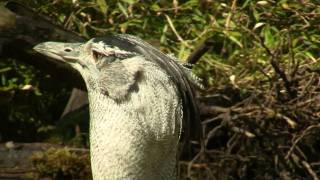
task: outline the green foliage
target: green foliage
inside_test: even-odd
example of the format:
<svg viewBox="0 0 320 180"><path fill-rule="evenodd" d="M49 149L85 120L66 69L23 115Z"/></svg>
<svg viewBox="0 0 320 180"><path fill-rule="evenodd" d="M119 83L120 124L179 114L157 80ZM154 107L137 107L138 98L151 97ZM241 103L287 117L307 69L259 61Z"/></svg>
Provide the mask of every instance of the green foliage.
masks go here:
<svg viewBox="0 0 320 180"><path fill-rule="evenodd" d="M228 77L234 74L238 77L239 75L260 75L252 71L259 69L259 66L267 64L269 60L264 47L261 42L272 51L278 48L283 49L280 62L287 63L290 52L286 51L289 42L294 52L299 55L297 61L302 61L312 56L315 60L318 55L316 50L319 46L319 31L317 27L319 20L317 13L319 13L319 6L311 1L296 1L292 2L286 1L253 1L249 0L237 1L202 1L192 0L175 2L169 1L139 1L131 0L115 1L93 0L89 1L78 0L74 1L54 1L54 3L44 3L40 1L23 1L36 8L41 12L47 14L64 26L87 37L102 36L108 34L127 33L136 35L160 47L162 51L175 54L179 59L184 60L204 39L211 38L216 43L212 51L206 54L194 69L197 74L204 79L207 86L217 85L224 81L228 81ZM246 74L242 74L243 68L253 69Z"/></svg>
<svg viewBox="0 0 320 180"><path fill-rule="evenodd" d="M63 83L59 84L49 76L29 65L24 64L13 59L0 60L0 92L1 96L0 101L0 112L1 124L0 129L2 140L11 140L12 138L16 141L22 141L26 142L31 141L38 141L44 138L50 132L55 128L52 126L54 122L59 116L58 112L62 111L67 99L69 93L65 87L69 87Z"/></svg>
<svg viewBox="0 0 320 180"><path fill-rule="evenodd" d="M53 148L46 151L47 152L42 152L36 153L32 155L31 160L36 170L34 175L36 179L40 179L46 177L50 177L54 179L90 179L91 175L90 170L90 166L89 157L88 153L78 152L71 152L71 150L66 148L62 149L55 149Z"/></svg>

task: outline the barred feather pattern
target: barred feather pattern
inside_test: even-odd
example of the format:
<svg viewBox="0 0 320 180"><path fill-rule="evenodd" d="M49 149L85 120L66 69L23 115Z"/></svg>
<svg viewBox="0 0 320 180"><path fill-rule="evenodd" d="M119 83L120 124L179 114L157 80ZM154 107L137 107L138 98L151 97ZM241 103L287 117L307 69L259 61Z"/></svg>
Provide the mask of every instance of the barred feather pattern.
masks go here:
<svg viewBox="0 0 320 180"><path fill-rule="evenodd" d="M130 58L130 59L121 60L129 72L133 66L141 71L141 76L136 81L137 90L131 92L120 101L116 101L103 93L95 86L88 87L90 108L90 142L92 167L94 179L137 179L141 180L172 179L176 179L176 159L177 149L182 127L182 119L183 117L181 100L176 86L167 73L156 64L152 62L143 60L143 58Z"/></svg>

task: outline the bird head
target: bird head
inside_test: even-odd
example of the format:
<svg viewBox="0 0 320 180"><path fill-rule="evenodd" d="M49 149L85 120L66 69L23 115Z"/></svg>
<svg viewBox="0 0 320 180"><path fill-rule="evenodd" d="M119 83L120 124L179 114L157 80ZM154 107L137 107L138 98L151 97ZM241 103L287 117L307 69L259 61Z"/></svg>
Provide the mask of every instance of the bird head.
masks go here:
<svg viewBox="0 0 320 180"><path fill-rule="evenodd" d="M140 69L134 65L137 69L128 67L133 65L124 60L132 59L129 62L136 60L133 58L141 57L137 53L122 49L119 46L111 44L110 41L105 41L94 38L84 43L73 43L51 42L46 42L38 44L34 48L37 52L68 64L80 73L85 81L88 89L101 92L110 96L115 99L120 99L124 97L135 82Z"/></svg>

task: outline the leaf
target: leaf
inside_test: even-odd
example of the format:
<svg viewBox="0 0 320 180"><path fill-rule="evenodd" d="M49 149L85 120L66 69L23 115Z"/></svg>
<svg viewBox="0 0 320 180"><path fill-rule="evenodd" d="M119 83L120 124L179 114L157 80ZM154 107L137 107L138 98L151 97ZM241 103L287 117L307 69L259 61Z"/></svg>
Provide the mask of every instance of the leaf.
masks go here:
<svg viewBox="0 0 320 180"><path fill-rule="evenodd" d="M166 42L166 37L167 39L166 34L166 33L168 29L168 25L167 24L163 27L162 34L160 39L160 43L162 44L165 44Z"/></svg>
<svg viewBox="0 0 320 180"><path fill-rule="evenodd" d="M250 0L246 0L243 4L241 8L244 8L248 6L248 4L252 1Z"/></svg>
<svg viewBox="0 0 320 180"><path fill-rule="evenodd" d="M264 28L263 27L262 36L263 34L265 44L268 46L271 44L272 44L273 40L272 34L271 34L269 26L268 26Z"/></svg>
<svg viewBox="0 0 320 180"><path fill-rule="evenodd" d="M253 30L255 30L260 27L266 24L262 22L260 22L256 24L255 25L253 28Z"/></svg>
<svg viewBox="0 0 320 180"><path fill-rule="evenodd" d="M12 68L10 67L6 67L1 69L0 68L0 73L2 73L12 70Z"/></svg>
<svg viewBox="0 0 320 180"><path fill-rule="evenodd" d="M243 48L243 45L242 44L236 37L232 36L228 36L229 39L237 44L239 47Z"/></svg>
<svg viewBox="0 0 320 180"><path fill-rule="evenodd" d="M310 58L313 62L317 62L317 59L312 55L313 54L309 52L305 52L305 55Z"/></svg>
<svg viewBox="0 0 320 180"><path fill-rule="evenodd" d="M267 2L269 1L258 1L257 4L263 6L270 4Z"/></svg>
<svg viewBox="0 0 320 180"><path fill-rule="evenodd" d="M135 0L120 0L123 2L127 3L131 5L137 3L137 1Z"/></svg>
<svg viewBox="0 0 320 180"><path fill-rule="evenodd" d="M243 48L243 44L240 42L241 41L237 39L237 37L241 37L242 36L238 33L234 32L229 32L225 31L224 33L229 39L235 43L241 48Z"/></svg>
<svg viewBox="0 0 320 180"><path fill-rule="evenodd" d="M143 24L142 29L146 29L146 28L148 24L149 18L145 18L143 22Z"/></svg>
<svg viewBox="0 0 320 180"><path fill-rule="evenodd" d="M253 15L256 21L259 21L260 20L260 16L259 12L254 9L253 10Z"/></svg>
<svg viewBox="0 0 320 180"><path fill-rule="evenodd" d="M103 14L106 14L108 9L108 7L105 0L96 0L97 3Z"/></svg>
<svg viewBox="0 0 320 180"><path fill-rule="evenodd" d="M160 10L160 8L158 4L155 3L151 5L151 9L154 11L156 11Z"/></svg>
<svg viewBox="0 0 320 180"><path fill-rule="evenodd" d="M127 19L129 16L126 9L124 7L119 1L117 4L119 8L122 13L123 14L124 14Z"/></svg>

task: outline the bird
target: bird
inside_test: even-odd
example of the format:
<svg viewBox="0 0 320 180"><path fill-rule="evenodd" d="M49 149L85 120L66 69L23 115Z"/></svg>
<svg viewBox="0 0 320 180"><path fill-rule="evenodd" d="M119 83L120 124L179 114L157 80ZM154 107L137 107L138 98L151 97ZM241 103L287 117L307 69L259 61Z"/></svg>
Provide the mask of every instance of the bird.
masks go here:
<svg viewBox="0 0 320 180"><path fill-rule="evenodd" d="M90 118L89 131L90 153L92 176L94 180L107 179L144 179L148 180L155 179L177 179L178 144L182 137L187 138L192 137L197 138L199 133L195 133L195 128L199 128L200 124L199 118L199 112L195 96L194 83L197 79L195 75L174 57L166 54L136 36L123 34L92 38L88 41L72 43L64 42L44 42L35 46L34 50L53 59L67 64L80 73L85 82L88 93Z"/></svg>

